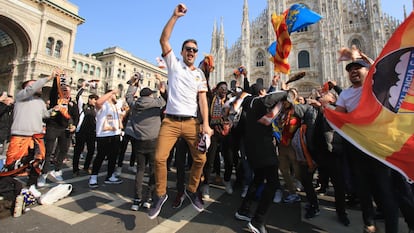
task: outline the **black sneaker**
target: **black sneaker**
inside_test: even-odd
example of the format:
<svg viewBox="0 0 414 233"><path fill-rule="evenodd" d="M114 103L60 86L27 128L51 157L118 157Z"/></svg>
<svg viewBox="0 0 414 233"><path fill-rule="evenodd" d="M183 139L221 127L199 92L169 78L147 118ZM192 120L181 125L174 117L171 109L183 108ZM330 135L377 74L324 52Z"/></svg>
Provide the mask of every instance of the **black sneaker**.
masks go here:
<svg viewBox="0 0 414 233"><path fill-rule="evenodd" d="M305 218L308 219L313 218L319 215L320 213L320 212L319 208L315 207L311 206L313 207L308 208L306 211Z"/></svg>
<svg viewBox="0 0 414 233"><path fill-rule="evenodd" d="M246 221L250 222L252 218L252 217L249 212L248 210L240 210L235 213L235 218L239 220Z"/></svg>
<svg viewBox="0 0 414 233"><path fill-rule="evenodd" d="M203 203L200 197L201 196L196 193L193 193L187 190L185 190L185 194L189 199L192 205L198 212L202 212L204 210L203 205Z"/></svg>
<svg viewBox="0 0 414 233"><path fill-rule="evenodd" d="M183 202L185 198L185 196L183 192L178 192L174 202L172 206L172 208L179 208L181 207Z"/></svg>
<svg viewBox="0 0 414 233"><path fill-rule="evenodd" d="M255 221L251 221L248 223L248 227L251 232L256 233L267 233L267 231L264 225L256 222Z"/></svg>
<svg viewBox="0 0 414 233"><path fill-rule="evenodd" d="M131 210L136 211L138 211L140 207L142 204L142 200L140 199L134 199L133 203L131 207Z"/></svg>
<svg viewBox="0 0 414 233"><path fill-rule="evenodd" d="M168 199L168 195L166 193L165 195L160 197L156 196L154 200L154 204L152 206L149 210L148 212L148 216L151 220L152 219L156 218L159 214L163 205L166 201Z"/></svg>

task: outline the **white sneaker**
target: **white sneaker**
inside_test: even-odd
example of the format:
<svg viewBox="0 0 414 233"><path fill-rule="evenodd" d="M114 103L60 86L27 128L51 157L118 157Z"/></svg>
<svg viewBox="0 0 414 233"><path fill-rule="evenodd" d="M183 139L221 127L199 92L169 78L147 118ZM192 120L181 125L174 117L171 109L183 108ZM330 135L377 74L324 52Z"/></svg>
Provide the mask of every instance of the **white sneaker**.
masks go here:
<svg viewBox="0 0 414 233"><path fill-rule="evenodd" d="M35 185L31 185L29 189L29 191L35 198L39 198L42 194L41 192L36 189Z"/></svg>
<svg viewBox="0 0 414 233"><path fill-rule="evenodd" d="M122 167L117 167L114 173L113 174L113 175L118 176L120 176L122 173Z"/></svg>
<svg viewBox="0 0 414 233"><path fill-rule="evenodd" d="M233 193L232 184L231 186L231 181L223 181L223 182L225 186L225 190L227 194L231 195Z"/></svg>
<svg viewBox="0 0 414 233"><path fill-rule="evenodd" d="M48 175L49 174L40 174L39 178L38 176L37 185L39 187L44 187L46 184L46 179Z"/></svg>
<svg viewBox="0 0 414 233"><path fill-rule="evenodd" d="M121 184L123 181L113 174L110 178L105 179L104 183L109 184Z"/></svg>
<svg viewBox="0 0 414 233"><path fill-rule="evenodd" d="M62 172L61 170L57 171L54 170L50 172L50 174L55 180L59 182L63 181Z"/></svg>
<svg viewBox="0 0 414 233"><path fill-rule="evenodd" d="M44 194L39 198L39 202L43 205L50 205L67 196L71 193L72 189L72 185L70 184L60 184L50 189L48 192Z"/></svg>
<svg viewBox="0 0 414 233"><path fill-rule="evenodd" d="M136 166L130 166L129 165L128 170L133 173L137 173L137 169Z"/></svg>
<svg viewBox="0 0 414 233"><path fill-rule="evenodd" d="M246 197L249 186L247 185L245 185L242 190L241 196L242 198Z"/></svg>
<svg viewBox="0 0 414 233"><path fill-rule="evenodd" d="M277 189L274 196L273 202L276 203L280 203L282 201L282 197L283 195L282 190L278 189Z"/></svg>
<svg viewBox="0 0 414 233"><path fill-rule="evenodd" d="M92 188L96 188L98 187L97 176L98 175L91 175L89 179L89 187Z"/></svg>
<svg viewBox="0 0 414 233"><path fill-rule="evenodd" d="M202 187L202 198L204 199L208 199L210 198L209 191L209 186L208 184L204 184Z"/></svg>

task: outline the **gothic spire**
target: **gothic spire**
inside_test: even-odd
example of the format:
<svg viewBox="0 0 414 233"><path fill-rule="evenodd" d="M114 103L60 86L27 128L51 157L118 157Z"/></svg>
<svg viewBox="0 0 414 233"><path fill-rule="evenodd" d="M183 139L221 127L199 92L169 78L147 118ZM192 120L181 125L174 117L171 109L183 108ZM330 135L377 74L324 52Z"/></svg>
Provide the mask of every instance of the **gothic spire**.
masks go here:
<svg viewBox="0 0 414 233"><path fill-rule="evenodd" d="M403 5L403 11L404 19L406 19L407 18L406 7L407 6ZM414 1L414 0L413 0L413 1Z"/></svg>

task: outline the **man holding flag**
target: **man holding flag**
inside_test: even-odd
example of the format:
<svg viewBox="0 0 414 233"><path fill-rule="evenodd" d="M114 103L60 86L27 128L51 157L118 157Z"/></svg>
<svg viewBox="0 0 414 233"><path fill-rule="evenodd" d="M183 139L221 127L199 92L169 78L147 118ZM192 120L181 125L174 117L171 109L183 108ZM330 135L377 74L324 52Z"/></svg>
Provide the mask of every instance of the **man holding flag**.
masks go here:
<svg viewBox="0 0 414 233"><path fill-rule="evenodd" d="M355 175L355 181L357 185L357 190L361 203L361 209L363 214L364 232L375 232L376 230L374 222L375 212L373 205L373 196L376 195L376 201L378 199L384 210L386 233L398 233L398 207L397 200L392 190L391 173L391 169L375 159L366 154L350 142L346 141L345 146L348 155L351 162L351 166ZM354 111L357 107L361 98L363 88L363 84L368 72L370 65L369 60L366 56L361 59L350 62L346 67L349 77L350 82L352 83L351 87L342 91L338 98L336 111L347 113Z"/></svg>

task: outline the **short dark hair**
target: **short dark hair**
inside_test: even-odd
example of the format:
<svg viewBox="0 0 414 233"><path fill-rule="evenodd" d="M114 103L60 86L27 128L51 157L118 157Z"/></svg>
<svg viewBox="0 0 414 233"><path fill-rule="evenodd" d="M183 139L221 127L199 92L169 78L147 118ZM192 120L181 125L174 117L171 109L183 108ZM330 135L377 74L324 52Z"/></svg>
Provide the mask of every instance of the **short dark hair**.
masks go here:
<svg viewBox="0 0 414 233"><path fill-rule="evenodd" d="M99 96L95 94L92 94L88 96L88 99L97 99L95 100L99 99Z"/></svg>
<svg viewBox="0 0 414 233"><path fill-rule="evenodd" d="M180 51L183 51L186 44L189 43L195 43L193 44L197 45L197 41L194 39L188 39L184 41L182 45L182 50Z"/></svg>
<svg viewBox="0 0 414 233"><path fill-rule="evenodd" d="M222 85L226 85L227 87L227 83L224 81L220 81L222 82L217 83L216 88L217 88Z"/></svg>

